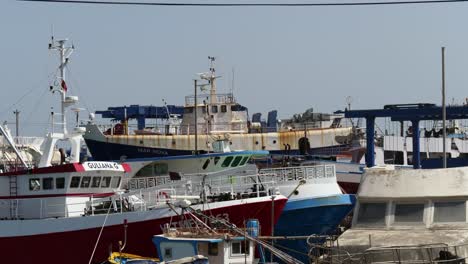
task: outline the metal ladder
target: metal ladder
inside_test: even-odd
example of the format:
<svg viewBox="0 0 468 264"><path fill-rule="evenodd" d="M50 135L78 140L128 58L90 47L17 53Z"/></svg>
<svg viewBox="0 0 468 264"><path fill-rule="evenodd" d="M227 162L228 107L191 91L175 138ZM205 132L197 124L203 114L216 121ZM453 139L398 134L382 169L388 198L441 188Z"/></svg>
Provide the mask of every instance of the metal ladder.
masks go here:
<svg viewBox="0 0 468 264"><path fill-rule="evenodd" d="M9 177L10 195L12 198L17 196L17 177L16 175L12 175L10 176ZM17 199L10 199L10 217L13 219L17 217L17 213L18 201Z"/></svg>

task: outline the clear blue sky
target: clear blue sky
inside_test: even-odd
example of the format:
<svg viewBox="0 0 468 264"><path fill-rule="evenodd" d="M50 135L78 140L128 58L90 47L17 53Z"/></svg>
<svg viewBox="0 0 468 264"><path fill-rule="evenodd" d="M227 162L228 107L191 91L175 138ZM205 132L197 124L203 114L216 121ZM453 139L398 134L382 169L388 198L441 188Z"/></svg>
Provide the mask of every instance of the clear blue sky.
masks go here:
<svg viewBox="0 0 468 264"><path fill-rule="evenodd" d="M461 103L467 95L468 74L468 3L396 6L340 7L161 7L83 5L18 2L11 0L0 0L1 43L0 48L0 82L2 102L0 109L0 120L14 121L13 109L22 110L23 134L38 134L39 125L47 122L51 104L58 111L57 98L47 92L57 65L57 56L47 50L52 24L57 38L72 39L77 49L72 56L69 83L71 94L80 95L81 106L96 110L102 110L109 106L140 104L160 105L163 98L170 104L183 104L185 95L192 93L192 80L197 72L207 71L208 65L207 55L216 56L218 73L224 76L219 83L219 91L229 91L231 84L231 71L235 68L235 93L240 103L248 107L251 113L278 109L282 119L311 107L317 111L328 112L344 108L346 96L353 96L353 108L370 108L392 103L427 102L440 103L441 72L441 46L446 46L447 96ZM25 94L24 98L14 105Z"/></svg>

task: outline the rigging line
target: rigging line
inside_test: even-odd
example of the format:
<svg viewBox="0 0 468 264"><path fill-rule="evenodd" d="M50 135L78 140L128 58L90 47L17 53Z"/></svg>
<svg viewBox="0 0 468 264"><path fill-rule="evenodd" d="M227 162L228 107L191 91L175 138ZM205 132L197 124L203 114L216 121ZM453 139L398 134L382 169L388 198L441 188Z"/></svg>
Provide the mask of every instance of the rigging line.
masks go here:
<svg viewBox="0 0 468 264"><path fill-rule="evenodd" d="M48 91L49 90L44 89L42 93L40 95L38 99L31 110L28 114L27 118L25 119L25 123L27 123L31 120L33 113L37 113L37 109L39 109L39 105L44 101L42 99L44 96ZM41 122L36 124L45 124ZM47 128L47 125L46 126Z"/></svg>
<svg viewBox="0 0 468 264"><path fill-rule="evenodd" d="M94 112L96 108L92 105L93 108L90 108L89 105L85 99L81 99L86 97L80 96L83 95L82 91L78 82L78 79L74 78L74 76L72 72L72 69L69 64L65 67L69 70L68 71L73 87L71 88L75 88L75 89L80 97L80 99L83 103L85 107L87 112L90 113Z"/></svg>
<svg viewBox="0 0 468 264"><path fill-rule="evenodd" d="M111 201L107 212L105 216L104 221L100 229L100 231L93 249L89 262L89 264L91 264L92 261L94 257L95 252L99 243L101 236L107 221L107 219L110 213L111 207L112 209L113 202Z"/></svg>
<svg viewBox="0 0 468 264"><path fill-rule="evenodd" d="M315 7L322 6L365 6L388 5L397 5L420 4L436 4L447 3L468 2L468 0L426 0L404 1L395 1L373 2L361 2L341 3L337 2L331 3L187 3L179 2L181 3L159 2L135 2L113 1L103 1L81 0L18 0L16 1L35 2L64 3L85 4L119 5L129 5L152 6L188 6L211 7L246 7L250 6L265 7L302 7L311 6Z"/></svg>

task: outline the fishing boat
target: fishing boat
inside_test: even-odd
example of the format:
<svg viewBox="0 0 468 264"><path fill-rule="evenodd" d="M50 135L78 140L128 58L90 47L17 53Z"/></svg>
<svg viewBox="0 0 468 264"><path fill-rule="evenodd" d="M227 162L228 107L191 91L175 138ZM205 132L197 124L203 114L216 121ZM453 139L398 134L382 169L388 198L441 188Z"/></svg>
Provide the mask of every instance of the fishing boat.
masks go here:
<svg viewBox="0 0 468 264"><path fill-rule="evenodd" d="M352 194L344 194L337 183L335 165L318 165L294 167L263 169L259 171L265 181L272 178L277 182L281 193L285 194L289 199L279 219L274 228L274 236L280 238L274 243L289 254L305 263L309 262L306 252L308 251L308 245L306 239L311 234L320 235L328 235L337 233L338 227L353 209L355 202L355 196Z"/></svg>
<svg viewBox="0 0 468 264"><path fill-rule="evenodd" d="M153 240L158 252L161 252L159 256L162 260L169 261L194 254L206 256L209 262L214 263L243 263L247 264L262 263L266 263L265 249L269 251L285 263L298 264L303 263L279 249L269 243L258 238L260 231L260 225L257 219L246 219L245 228L240 228L227 221L220 220L196 211L190 210L189 215L193 221L194 226L182 228L174 228L167 225L162 235L153 236ZM255 258L256 252L259 254L260 259Z"/></svg>
<svg viewBox="0 0 468 264"><path fill-rule="evenodd" d="M463 263L468 256L468 234L467 230L468 224L466 216L468 168L464 167L441 169L409 170L396 169L393 165L366 169L358 194L353 220L352 227L344 232L337 240L331 250L322 249L321 252L327 255L320 258L332 258L339 263L348 263L353 260L368 263L395 261L399 263L438 263Z"/></svg>
<svg viewBox="0 0 468 264"><path fill-rule="evenodd" d="M217 93L217 77L214 65L214 58L210 57L210 71L199 75L201 79L208 84L195 84L195 95L186 96L184 106L166 105L161 107L132 105L127 107L111 107L107 110L95 112L105 118L109 118L120 121L112 126L98 124L93 120L86 125L85 141L93 157L98 160L118 160L122 157L131 158L184 155L193 154L195 150L206 152L213 152L211 142L218 140L227 140L232 150L265 150L275 153L301 154L310 153L338 153L348 148L352 131L351 127L342 127L341 120L343 115L320 114L309 110L288 120L277 120L277 111L273 111L268 114L268 121L263 121L260 114L256 114L250 121L247 107L239 104L232 93L223 94ZM137 120L137 128L132 128L132 120ZM206 91L198 95L198 90L201 86ZM156 120L150 123L146 119Z"/></svg>
<svg viewBox="0 0 468 264"><path fill-rule="evenodd" d="M52 40L50 48L60 51L61 59L58 87L52 87L51 91L60 93L62 107L61 132L53 131L46 136L43 153L38 167L29 167L16 149L15 144L11 144L24 168L0 173L0 244L3 252L10 252L2 257L4 262L15 263L32 263L36 262L61 263L100 263L108 258L109 252L119 250L120 246L119 241L126 241L126 248L129 253L154 257L156 253L151 243L151 237L162 232L161 227L170 222L173 217L181 213L179 209L171 209L167 202L190 201L195 209L222 218L227 218L236 225L243 226L244 219L256 218L266 226L261 233L271 234L271 225L276 222L288 198L279 194L273 184L262 192L254 191L255 182L247 179L234 182L211 183L211 187L224 192L213 193L202 183L193 183L182 180L177 180L168 185L130 191L122 188L123 182L130 177L131 168L128 164L119 162L80 161L79 153L82 129L78 127L69 132L66 125L65 109L77 101L76 97L66 96L67 88L65 80L65 68L73 47L66 47L66 40ZM52 165L53 154L58 140L69 140L71 147L70 157L66 157L63 152L58 165Z"/></svg>
<svg viewBox="0 0 468 264"><path fill-rule="evenodd" d="M289 198L276 226L270 228L274 230L275 237L292 236L295 240L280 240L275 243L283 247L285 251L303 262L307 262L306 258L300 254L294 253L294 251L307 252L306 237L311 234L322 235L334 233L345 218L352 211L355 201L354 194L344 194L337 182L335 166L331 164L276 168L264 168L257 171L256 166L252 164L242 165L244 161L249 159L253 153L245 152L228 152L223 155L217 154L207 154L195 156L199 158L203 156L203 160L198 161L195 157L187 156L186 159L196 159L186 164L197 163L199 167L206 164L214 164L214 159L221 158L218 164L226 163L219 170L215 169L210 172L208 168L197 173L169 173L167 169L156 169L163 167L171 167L171 160L175 164L183 164L178 166L172 166L175 170L179 169L184 172L184 156L154 158L137 161L129 160L132 168L139 172L133 172L134 177L130 178L125 185L130 189L135 191L152 186L164 186L173 182L177 179L184 179L192 183L203 182L207 186L220 186L223 182L228 183L241 182L246 179L256 179L251 181L253 190L263 193L266 188L264 183L274 182L280 193ZM224 193L216 188L210 187L211 191L218 193ZM144 162L145 166L139 166L140 162ZM259 153L253 152L257 158ZM298 223L297 219L305 220ZM265 152L264 156L269 153Z"/></svg>

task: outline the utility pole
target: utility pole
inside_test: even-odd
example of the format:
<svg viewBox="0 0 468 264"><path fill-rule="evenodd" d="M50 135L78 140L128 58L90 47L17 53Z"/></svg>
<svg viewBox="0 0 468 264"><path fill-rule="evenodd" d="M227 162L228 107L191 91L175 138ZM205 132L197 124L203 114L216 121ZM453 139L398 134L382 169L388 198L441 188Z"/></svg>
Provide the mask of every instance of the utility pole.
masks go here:
<svg viewBox="0 0 468 264"><path fill-rule="evenodd" d="M198 125L197 127L198 119L197 114L198 110L197 103L198 105L197 98L197 90L198 84L197 86L197 81L195 78L194 83L194 116L195 122L194 120L195 134L195 153L197 156L198 152Z"/></svg>
<svg viewBox="0 0 468 264"><path fill-rule="evenodd" d="M19 137L19 117L20 111L18 110L16 110L12 113L15 114L16 120L16 137Z"/></svg>
<svg viewBox="0 0 468 264"><path fill-rule="evenodd" d="M446 142L446 115L445 94L445 47L442 47L441 52L442 50L442 118L443 122L442 126L443 132L443 168L447 168L447 163Z"/></svg>

